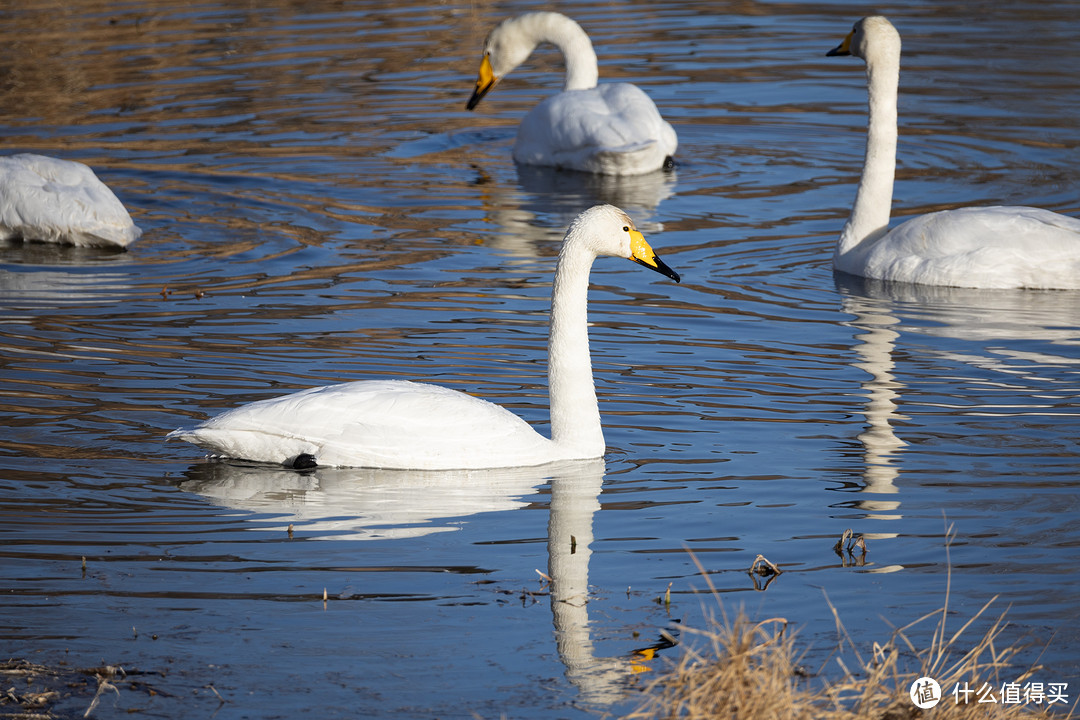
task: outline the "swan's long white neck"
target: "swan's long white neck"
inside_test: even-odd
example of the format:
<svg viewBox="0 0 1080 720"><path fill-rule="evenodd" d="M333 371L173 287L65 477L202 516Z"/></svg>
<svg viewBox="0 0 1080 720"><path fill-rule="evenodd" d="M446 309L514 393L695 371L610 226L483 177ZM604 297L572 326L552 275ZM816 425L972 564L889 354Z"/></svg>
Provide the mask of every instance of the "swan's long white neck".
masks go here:
<svg viewBox="0 0 1080 720"><path fill-rule="evenodd" d="M557 46L564 58L566 69L565 90L575 90L595 88L598 81L598 61L590 39L583 29L573 20L557 13L537 12L521 17L526 35L533 43L533 47L544 42L549 42Z"/></svg>
<svg viewBox="0 0 1080 720"><path fill-rule="evenodd" d="M561 249L554 278L551 303L548 368L552 441L572 458L602 457L605 447L591 364L587 323L587 297L590 271L595 254L581 244L568 237Z"/></svg>
<svg viewBox="0 0 1080 720"><path fill-rule="evenodd" d="M864 165L852 212L842 231L835 250L837 267L844 270L843 255L850 253L856 254L888 231L890 216L896 160L897 134L897 99L900 65L899 37L894 43L889 43L866 59L868 90L868 129Z"/></svg>

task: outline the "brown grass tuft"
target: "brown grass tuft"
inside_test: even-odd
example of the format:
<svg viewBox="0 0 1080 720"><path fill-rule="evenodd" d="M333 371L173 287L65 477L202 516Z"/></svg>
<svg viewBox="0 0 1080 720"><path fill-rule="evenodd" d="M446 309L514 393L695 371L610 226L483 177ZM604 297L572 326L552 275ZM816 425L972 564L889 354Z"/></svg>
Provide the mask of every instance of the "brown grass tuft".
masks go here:
<svg viewBox="0 0 1080 720"><path fill-rule="evenodd" d="M949 585L944 606L894 631L885 643L875 642L862 653L845 630L835 607L830 603L841 639L828 662L840 670L812 676L803 669L793 636L782 617L753 622L741 612L729 620L707 575L703 573L722 616L707 615L705 629L684 628L683 632L707 640L705 651L685 648L680 662L645 686L643 702L625 720L711 719L734 720L869 720L999 720L1051 718L1061 720L1072 717L1077 704L1023 703L1025 683L1041 682L1045 691L1051 679L1040 677L1040 665L1017 672L1012 664L1023 647L998 647L1007 624L1002 613L972 642L967 637L992 604L993 598L954 632L947 629ZM940 684L942 698L936 707L922 710L912 702L908 691L914 681L928 675ZM918 650L909 638L912 627L935 620L929 646ZM1020 702L1003 702L1002 689L1005 683L1015 683ZM957 685L973 690L966 703L954 699L953 690ZM989 686L997 702L978 702L980 689ZM1077 695L1077 687L1064 690L1070 701Z"/></svg>

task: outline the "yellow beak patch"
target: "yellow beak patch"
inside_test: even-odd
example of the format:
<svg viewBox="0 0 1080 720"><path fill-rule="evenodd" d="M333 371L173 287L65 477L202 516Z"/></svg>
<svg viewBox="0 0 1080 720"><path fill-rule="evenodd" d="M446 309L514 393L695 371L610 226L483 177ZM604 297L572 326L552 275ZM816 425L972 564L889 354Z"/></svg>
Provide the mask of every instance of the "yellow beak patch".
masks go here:
<svg viewBox="0 0 1080 720"><path fill-rule="evenodd" d="M827 53L827 56L845 56L850 55L851 44L854 36L854 30L847 35L840 45L834 48Z"/></svg>
<svg viewBox="0 0 1080 720"><path fill-rule="evenodd" d="M498 78L494 75L488 53L485 53L481 63L474 91L466 107L468 110L472 110L495 84Z"/></svg>
<svg viewBox="0 0 1080 720"><path fill-rule="evenodd" d="M643 263L651 267L655 267L656 254L646 240L641 232L635 229L631 229L629 233L631 240L630 244L632 259L638 262Z"/></svg>
<svg viewBox="0 0 1080 720"><path fill-rule="evenodd" d="M644 237L641 232L632 228L628 230L630 237L631 259L640 264L656 271L680 283L680 275L666 265L656 254Z"/></svg>
<svg viewBox="0 0 1080 720"><path fill-rule="evenodd" d="M482 60L476 86L476 90L486 91L495 82L495 78L491 64L489 55L485 54Z"/></svg>

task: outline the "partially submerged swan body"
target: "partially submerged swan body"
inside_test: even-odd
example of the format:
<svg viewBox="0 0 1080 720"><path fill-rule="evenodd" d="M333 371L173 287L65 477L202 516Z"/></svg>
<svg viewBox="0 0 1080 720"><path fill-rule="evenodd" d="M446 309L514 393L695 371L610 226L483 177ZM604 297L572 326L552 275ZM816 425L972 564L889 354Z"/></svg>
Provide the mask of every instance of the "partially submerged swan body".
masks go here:
<svg viewBox="0 0 1080 720"><path fill-rule="evenodd" d="M899 34L885 17L873 16L860 19L841 45L828 52L829 56L854 55L866 61L869 101L869 114L866 156L853 210L839 237L833 257L836 271L879 280L946 286L988 288L1080 289L1080 220L1043 209L1028 207L971 207L935 212L913 218L889 230L897 145L897 103L901 43Z"/></svg>
<svg viewBox="0 0 1080 720"><path fill-rule="evenodd" d="M124 248L139 237L141 232L114 193L100 181L89 167L81 163L32 154L0 157L0 240L16 239L74 245Z"/></svg>
<svg viewBox="0 0 1080 720"><path fill-rule="evenodd" d="M670 167L678 144L675 130L661 116L652 100L638 87L629 83L607 83L599 85L597 59L589 37L576 22L561 14L550 12L533 12L503 21L488 36L475 89L466 107L472 110L500 79L523 62L540 43L547 42L556 45L562 53L566 66L566 83L563 91L542 101L521 120L513 152L514 161L522 164L547 166L608 175L639 175Z"/></svg>
<svg viewBox="0 0 1080 720"><path fill-rule="evenodd" d="M580 214L567 230L556 268L552 291L548 361L551 422L551 438L538 434L529 424L501 406L444 387L397 380L362 381L309 389L286 396L259 401L230 410L191 429L181 429L168 434L198 445L214 454L232 458L297 466L319 465L430 470L473 469L539 465L555 461L602 458L605 446L591 367L587 326L587 296L590 268L596 256L607 255L631 259L678 282L679 276L658 258L626 213L610 205L599 205Z"/></svg>

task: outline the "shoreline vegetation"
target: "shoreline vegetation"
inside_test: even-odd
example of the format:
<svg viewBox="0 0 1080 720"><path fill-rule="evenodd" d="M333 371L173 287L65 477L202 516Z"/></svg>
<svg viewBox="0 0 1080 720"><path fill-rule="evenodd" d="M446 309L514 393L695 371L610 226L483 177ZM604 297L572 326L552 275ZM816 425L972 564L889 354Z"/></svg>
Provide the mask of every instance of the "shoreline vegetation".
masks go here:
<svg viewBox="0 0 1080 720"><path fill-rule="evenodd" d="M797 637L786 619L775 617L753 622L742 610L730 617L703 567L695 560L720 613L706 612L704 628L680 627L681 634L705 639L704 647L683 646L681 659L642 686L642 700L623 720L714 720L911 720L918 718L949 720L1064 720L1075 716L1080 693L1065 682L1046 682L1045 668L1037 664L1026 667L1015 661L1028 645L1002 645L1007 609L994 618L987 614L996 596L954 630L950 625L951 561L948 565L944 605L893 631L885 641L857 642L845 630L837 609L830 603L840 641L816 674L802 664L806 652L798 650ZM934 622L929 644L919 649L911 638L913 629L927 622ZM955 534L952 525L946 529L946 557ZM988 623L989 627L977 635L976 627ZM929 677L937 686L924 682Z"/></svg>

